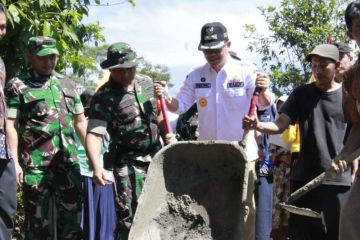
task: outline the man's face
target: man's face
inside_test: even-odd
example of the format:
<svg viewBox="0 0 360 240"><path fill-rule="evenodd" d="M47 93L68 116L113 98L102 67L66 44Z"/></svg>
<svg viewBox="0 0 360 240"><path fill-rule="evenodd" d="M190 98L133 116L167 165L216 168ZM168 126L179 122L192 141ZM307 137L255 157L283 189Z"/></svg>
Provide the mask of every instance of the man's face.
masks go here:
<svg viewBox="0 0 360 240"><path fill-rule="evenodd" d="M311 59L311 64L312 72L315 77L316 81L316 85L324 85L331 84L334 79L336 70L339 64L339 62L334 62L333 60L315 55Z"/></svg>
<svg viewBox="0 0 360 240"><path fill-rule="evenodd" d="M6 17L5 13L1 12L0 13L0 41L6 34Z"/></svg>
<svg viewBox="0 0 360 240"><path fill-rule="evenodd" d="M28 61L29 61L31 65L33 70L37 73L44 76L51 75L55 69L57 62L57 56L56 54L52 54L44 56L39 56L34 53L29 53L28 56Z"/></svg>
<svg viewBox="0 0 360 240"><path fill-rule="evenodd" d="M346 71L351 67L352 63L352 57L348 54L344 53L340 53L340 62L339 66L336 70L336 79L342 81L343 78Z"/></svg>
<svg viewBox="0 0 360 240"><path fill-rule="evenodd" d="M355 18L357 19L353 19L352 25L351 28L347 33L347 34L351 39L355 40L356 44L360 47L360 18Z"/></svg>
<svg viewBox="0 0 360 240"><path fill-rule="evenodd" d="M121 86L126 87L130 85L133 81L135 77L136 71L136 67L131 67L133 68L118 68L110 69L111 76L114 82L121 85Z"/></svg>
<svg viewBox="0 0 360 240"><path fill-rule="evenodd" d="M228 42L227 43L223 48L219 49L215 49L203 50L203 51L205 58L210 65L210 66L216 70L220 70L225 64L226 58L228 54L228 50L230 46L230 44L232 43Z"/></svg>

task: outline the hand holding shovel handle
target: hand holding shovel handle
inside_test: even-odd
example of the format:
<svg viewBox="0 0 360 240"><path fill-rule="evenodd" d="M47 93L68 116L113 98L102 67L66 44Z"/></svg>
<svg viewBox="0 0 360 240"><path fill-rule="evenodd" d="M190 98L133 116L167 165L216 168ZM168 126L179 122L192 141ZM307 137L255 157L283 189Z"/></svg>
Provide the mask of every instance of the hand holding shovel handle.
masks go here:
<svg viewBox="0 0 360 240"><path fill-rule="evenodd" d="M159 98L160 102L160 106L163 118L165 123L166 133L166 134L171 133L172 133L172 129L168 118L167 111L167 107L165 102L165 98L162 96Z"/></svg>
<svg viewBox="0 0 360 240"><path fill-rule="evenodd" d="M163 94L162 93L159 97L160 103L160 109L162 113L163 119L165 123L165 126L166 134L171 133L172 133L172 129L170 123L167 112L167 106L165 100L165 98ZM159 81L154 81L154 84L158 84L162 85L163 84Z"/></svg>
<svg viewBox="0 0 360 240"><path fill-rule="evenodd" d="M250 117L254 117L255 115L256 107L259 95L262 89L260 87L256 87L254 91L253 95L251 99L250 106L248 113L249 118ZM248 136L249 130L245 130L243 134L243 137L241 141L240 140L240 145L244 147L246 146L246 144Z"/></svg>

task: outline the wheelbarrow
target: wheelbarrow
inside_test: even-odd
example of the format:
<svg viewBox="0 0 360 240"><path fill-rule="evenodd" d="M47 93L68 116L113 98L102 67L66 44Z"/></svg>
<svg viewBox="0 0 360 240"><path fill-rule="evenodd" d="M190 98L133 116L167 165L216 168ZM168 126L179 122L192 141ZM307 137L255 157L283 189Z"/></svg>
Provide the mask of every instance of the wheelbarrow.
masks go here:
<svg viewBox="0 0 360 240"><path fill-rule="evenodd" d="M129 240L158 240L162 239L181 240L185 239L200 240L216 239L220 240L243 239L252 239L254 235L254 209L251 209L251 204L255 179L254 162L247 162L245 151L248 134L246 131L241 142L218 141L190 141L180 142L165 147L155 155L149 167L145 183L129 235ZM248 115L254 115L260 89L256 88L252 99ZM162 111L166 121L166 106L161 98Z"/></svg>
<svg viewBox="0 0 360 240"><path fill-rule="evenodd" d="M252 184L254 180L251 175L251 164L245 160L244 149L236 142L226 142L218 141L200 142L181 142L165 147L156 154L150 166L129 236L129 240L151 240L210 239L226 240L233 239L242 239L246 228L247 208L247 202L249 197L248 184Z"/></svg>

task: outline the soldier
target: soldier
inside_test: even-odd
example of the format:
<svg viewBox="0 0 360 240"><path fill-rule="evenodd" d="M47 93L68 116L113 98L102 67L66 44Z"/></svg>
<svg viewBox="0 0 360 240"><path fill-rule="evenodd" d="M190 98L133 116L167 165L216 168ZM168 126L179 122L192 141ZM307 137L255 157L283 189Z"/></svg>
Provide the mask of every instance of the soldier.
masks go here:
<svg viewBox="0 0 360 240"><path fill-rule="evenodd" d="M14 78L6 85L7 101L9 112L9 140L11 151L15 161L18 183L23 185L23 196L25 212L25 239L82 239L82 233L80 226L81 206L81 178L77 156L74 126L83 143L85 137L87 124L80 99L75 90L75 86L72 81L54 71L59 53L56 47L56 41L51 38L39 36L30 38L28 42L28 52L26 56L31 67L26 74Z"/></svg>
<svg viewBox="0 0 360 240"><path fill-rule="evenodd" d="M17 202L16 195L16 176L15 172L14 161L12 160L8 146L8 143L6 135L7 128L6 123L6 107L4 94L3 89L5 81L5 66L3 61L0 57L0 204L0 239L6 240L11 239L11 235L14 227L14 220L16 212L16 206ZM0 40L4 37L6 33L6 11L4 6L0 3Z"/></svg>
<svg viewBox="0 0 360 240"><path fill-rule="evenodd" d="M113 168L117 193L115 200L118 217L118 222L115 232L116 238L120 236L122 240L127 239L132 220L134 215L150 161L154 155L161 147L159 137L158 123L162 122L162 116L156 108L152 80L148 77L136 74L136 67L138 60L136 53L128 44L120 42L112 44L108 49L106 60L101 63L101 68L110 70L109 80L98 91L94 97L90 108L89 121L86 140L86 147L90 161L94 170L93 181L100 185L105 185L109 180L103 167L100 166L99 161L103 136L108 132L110 136L110 142L108 151L104 156L104 164L105 168ZM163 138L168 142L174 142L174 134L169 134L164 138L164 124L160 124Z"/></svg>

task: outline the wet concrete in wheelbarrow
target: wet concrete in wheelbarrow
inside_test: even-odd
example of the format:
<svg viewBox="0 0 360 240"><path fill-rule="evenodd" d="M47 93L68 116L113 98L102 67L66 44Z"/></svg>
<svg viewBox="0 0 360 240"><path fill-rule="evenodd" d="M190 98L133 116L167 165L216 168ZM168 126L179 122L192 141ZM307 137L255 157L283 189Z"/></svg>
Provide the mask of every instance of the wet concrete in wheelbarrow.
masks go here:
<svg viewBox="0 0 360 240"><path fill-rule="evenodd" d="M164 148L156 155L151 163L130 234L129 239L154 240L162 239L181 240L185 239L198 240L216 239L221 240L241 239L244 222L244 201L243 190L244 184L245 162L244 151L237 143L223 142L181 142Z"/></svg>

